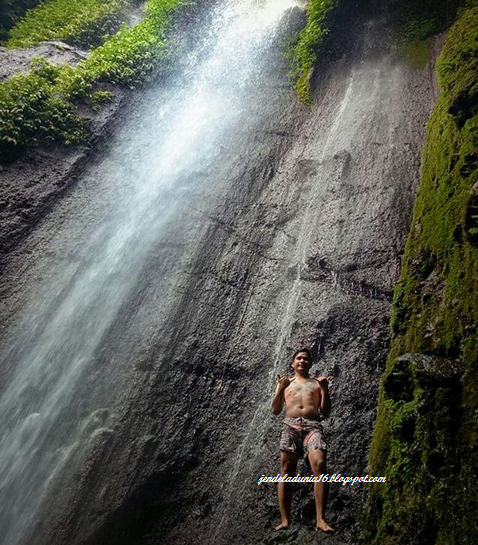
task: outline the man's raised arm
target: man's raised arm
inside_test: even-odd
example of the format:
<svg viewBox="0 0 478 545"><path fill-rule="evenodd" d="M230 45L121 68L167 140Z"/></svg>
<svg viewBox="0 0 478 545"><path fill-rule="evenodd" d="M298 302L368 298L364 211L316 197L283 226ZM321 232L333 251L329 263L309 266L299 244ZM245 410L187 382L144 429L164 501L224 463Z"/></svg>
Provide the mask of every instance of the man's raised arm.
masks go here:
<svg viewBox="0 0 478 545"><path fill-rule="evenodd" d="M317 380L321 388L321 393L320 410L324 417L329 417L331 410L331 403L328 388L328 380L333 377L319 377L315 380Z"/></svg>
<svg viewBox="0 0 478 545"><path fill-rule="evenodd" d="M290 383L290 379L285 375L278 375L278 382L273 400L272 401L272 413L275 415L279 415L281 412L285 401L284 396L284 391Z"/></svg>

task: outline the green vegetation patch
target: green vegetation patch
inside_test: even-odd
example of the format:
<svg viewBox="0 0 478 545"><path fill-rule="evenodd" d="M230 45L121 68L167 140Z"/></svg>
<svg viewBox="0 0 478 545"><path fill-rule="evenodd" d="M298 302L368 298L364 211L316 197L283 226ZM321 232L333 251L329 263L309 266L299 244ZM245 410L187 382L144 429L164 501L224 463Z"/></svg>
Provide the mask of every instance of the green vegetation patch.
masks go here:
<svg viewBox="0 0 478 545"><path fill-rule="evenodd" d="M478 130L478 7L463 10L450 31L437 64L441 94L427 126L427 137L422 160L421 180L410 231L402 263L401 278L395 290L392 314L392 343L386 371L381 384L378 414L370 456L373 473L387 476L387 487L372 487L364 519L364 543L375 545L391 544L450 545L478 543L478 480ZM432 374L441 373L441 379L427 379L419 360L420 353L433 358ZM462 367L462 373L452 373L457 364ZM405 361L402 356L408 353L416 355Z"/></svg>
<svg viewBox="0 0 478 545"><path fill-rule="evenodd" d="M296 91L300 100L310 105L311 103L310 74L316 60L318 51L326 34L328 33L327 20L329 13L337 6L338 0L310 0L307 10L307 23L305 27L299 34L297 42L293 48L292 54L294 67L293 68L293 77L296 82Z"/></svg>
<svg viewBox="0 0 478 545"><path fill-rule="evenodd" d="M47 40L61 40L78 46L87 47L101 44L105 37L114 33L118 30L132 4L132 0L49 0L28 11L25 17L21 20L11 29L7 47L11 48L28 47L35 45Z"/></svg>
<svg viewBox="0 0 478 545"><path fill-rule="evenodd" d="M40 59L33 70L25 75L16 76L0 83L0 161L12 160L27 147L43 139L46 134L49 140L66 143L77 143L87 138L88 132L84 121L75 114L75 103L80 100L85 100L94 108L98 108L101 101L107 100L106 95L97 93L103 81L133 88L149 82L155 77L165 74L169 68L166 60L171 56L172 48L168 45L166 37L176 11L189 4L184 0L148 0L145 21L131 28L122 27L119 32L91 53L87 59L74 66L55 67Z"/></svg>
<svg viewBox="0 0 478 545"><path fill-rule="evenodd" d="M87 134L86 122L76 114L73 105L57 94L55 88L61 69L48 64L43 59L37 59L34 63L32 71L27 75L20 74L13 77L6 83L0 84L0 158L10 158L33 141L62 141L67 144L78 143L84 140Z"/></svg>
<svg viewBox="0 0 478 545"><path fill-rule="evenodd" d="M42 0L0 0L0 41L4 41L8 39L8 32L21 18L25 13L28 10L35 7Z"/></svg>
<svg viewBox="0 0 478 545"><path fill-rule="evenodd" d="M457 9L460 4L460 0L422 0L418 2L415 0L402 0L396 4L396 16L400 35L408 41L419 41L424 40L435 34L444 30L450 26L454 19Z"/></svg>
<svg viewBox="0 0 478 545"><path fill-rule="evenodd" d="M429 55L430 37L448 28L454 19L461 0L422 0L418 2L414 0L402 0L395 5L394 14L395 23L397 30L395 38L397 47L400 53L409 60L411 66L417 69L424 69L429 61Z"/></svg>
<svg viewBox="0 0 478 545"><path fill-rule="evenodd" d="M409 61L410 65L414 68L419 70L423 70L427 65L429 61L430 57L430 39L427 39L419 41L415 41L405 44L401 48L401 50Z"/></svg>

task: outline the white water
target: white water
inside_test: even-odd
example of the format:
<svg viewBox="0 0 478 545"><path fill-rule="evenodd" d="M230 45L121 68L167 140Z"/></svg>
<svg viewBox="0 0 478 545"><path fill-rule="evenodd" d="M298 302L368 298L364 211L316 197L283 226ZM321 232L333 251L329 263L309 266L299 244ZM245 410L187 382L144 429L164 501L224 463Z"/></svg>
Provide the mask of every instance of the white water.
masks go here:
<svg viewBox="0 0 478 545"><path fill-rule="evenodd" d="M114 182L122 186L121 201L112 206L114 212L89 240L85 240L81 255L73 262L64 263L49 272L54 283L40 283L34 297L25 307L18 328L10 332L8 345L1 354L1 365L10 373L0 401L0 540L7 545L22 543L35 522L35 517L52 484L62 471L68 471L69 457L83 447L89 436L87 432L106 425L95 413L66 431L61 427L78 388L90 371L94 356L137 280L148 251L163 228L180 209L179 197L175 200L165 199L194 172L215 162L222 135L243 115L241 98L254 84L253 77L260 73L262 55L274 44L274 32L284 11L296 3L291 0L269 0L266 4L247 0L242 2L227 2L219 7L196 52L191 52L191 64L181 78L176 95L164 104L161 91L130 125L132 135L123 148L112 150L128 167ZM104 166L100 164L95 171L96 180L116 175L106 156ZM76 223L72 217L64 228L74 231Z"/></svg>

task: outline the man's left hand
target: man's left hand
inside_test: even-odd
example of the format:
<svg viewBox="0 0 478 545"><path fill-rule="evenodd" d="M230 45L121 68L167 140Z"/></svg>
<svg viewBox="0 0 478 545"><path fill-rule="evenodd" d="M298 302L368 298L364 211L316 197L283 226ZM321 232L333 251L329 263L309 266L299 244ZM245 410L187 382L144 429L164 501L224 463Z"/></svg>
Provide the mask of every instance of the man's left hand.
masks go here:
<svg viewBox="0 0 478 545"><path fill-rule="evenodd" d="M316 379L319 383L320 386L325 389L326 388L328 388L329 382L329 381L333 379L333 377L331 376L326 377L322 376L318 377Z"/></svg>

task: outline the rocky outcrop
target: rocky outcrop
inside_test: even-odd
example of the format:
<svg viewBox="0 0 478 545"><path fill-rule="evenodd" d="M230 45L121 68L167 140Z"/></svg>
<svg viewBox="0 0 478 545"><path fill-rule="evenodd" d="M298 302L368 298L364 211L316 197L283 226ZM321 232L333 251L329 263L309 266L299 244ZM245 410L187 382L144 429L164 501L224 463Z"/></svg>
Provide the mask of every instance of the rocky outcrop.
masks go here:
<svg viewBox="0 0 478 545"><path fill-rule="evenodd" d="M329 473L365 476L380 377L388 350L390 304L414 202L425 122L434 103L436 88L429 71L417 71L391 54L386 39L390 31L385 15L348 8L341 16L354 24L350 33L337 35L331 47L346 43L346 53L323 61L315 72L313 109L297 104L277 53L264 53L254 89L233 89L242 98L233 125L225 129L212 157L181 176L154 201L154 214L143 221L149 224L147 252L136 240L134 253L119 253L116 263L123 264L105 279L96 270L100 257L92 250L109 235L124 228L108 221L114 215L130 217L125 197L145 171L151 179L162 166L154 154L148 156L159 120L150 113L179 93L178 87L151 91L137 101L101 158L85 167L73 192L66 196L8 261L3 286L11 326L25 327L22 316L28 301L48 300L48 311L38 328L53 319L67 294L78 288L85 272L113 296L114 308L103 304L103 291L85 314L89 334L73 341L87 345L95 334L101 341L91 352L69 408L44 440L59 461L67 460L68 470L55 475L54 490L42 504L43 513L34 518L29 543L45 544L256 543L271 539L270 530L278 515L275 488L256 485L260 475L277 475L279 420L272 417L269 406L277 373L287 371L292 350L309 344L317 361L316 371L334 376L331 388L333 412L326 422ZM354 544L361 529L357 516L363 502L363 488L335 485L330 490L329 521L342 531L326 540L331 544ZM302 543L315 542L311 486L299 486L293 511ZM14 374L14 364L4 372L5 388ZM27 340L18 351L29 349Z"/></svg>
<svg viewBox="0 0 478 545"><path fill-rule="evenodd" d="M27 73L30 69L30 64L33 59L40 57L44 58L52 64L59 65L66 64L73 65L87 57L87 52L76 47L67 44L63 42L46 42L37 46L28 48L8 49L0 46L0 80L6 79L18 73Z"/></svg>
<svg viewBox="0 0 478 545"><path fill-rule="evenodd" d="M472 46L478 40L478 4L471 0L458 15L448 34L437 64L441 93L427 126L427 136L423 154L420 185L402 265L401 277L394 294L391 349L380 397L377 421L371 452L371 467L390 474L394 486L371 492L366 517L364 543L378 545L391 539L396 544L470 544L478 541L478 520L476 516L478 449L477 391L478 357L476 338L477 322L478 250L476 246L476 185L478 137L476 129L478 118L476 86L478 57ZM403 384L401 396L397 386ZM402 354L417 354L412 358Z"/></svg>
<svg viewBox="0 0 478 545"><path fill-rule="evenodd" d="M97 112L85 105L81 108L82 116L89 122L90 135L88 140L84 145L72 147L53 145L36 147L30 150L20 159L12 163L0 167L0 207L2 212L0 219L0 251L4 256L3 263L8 262L8 254L14 251L18 244L29 234L57 203L59 199L77 183L80 174L85 165L92 157L92 152L98 144L106 139L113 129L114 122L121 107L125 105L128 92L110 85L102 86L111 93L111 100Z"/></svg>

